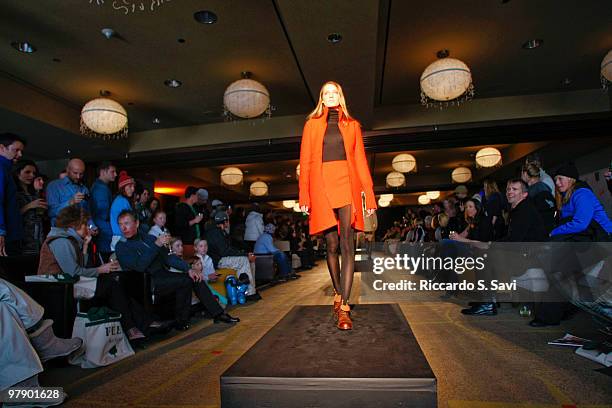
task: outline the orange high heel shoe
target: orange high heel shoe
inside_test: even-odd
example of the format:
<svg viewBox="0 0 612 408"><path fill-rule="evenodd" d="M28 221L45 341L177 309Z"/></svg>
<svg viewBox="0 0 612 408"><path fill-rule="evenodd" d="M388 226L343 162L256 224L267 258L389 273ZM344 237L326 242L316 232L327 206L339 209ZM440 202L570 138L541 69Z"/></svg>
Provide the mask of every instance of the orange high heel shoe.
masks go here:
<svg viewBox="0 0 612 408"><path fill-rule="evenodd" d="M350 330L353 328L353 324L351 319L350 316L350 307L347 305L341 305L341 306L338 313L338 319L337 328L341 330ZM343 307L345 307L349 310L344 310L346 309Z"/></svg>

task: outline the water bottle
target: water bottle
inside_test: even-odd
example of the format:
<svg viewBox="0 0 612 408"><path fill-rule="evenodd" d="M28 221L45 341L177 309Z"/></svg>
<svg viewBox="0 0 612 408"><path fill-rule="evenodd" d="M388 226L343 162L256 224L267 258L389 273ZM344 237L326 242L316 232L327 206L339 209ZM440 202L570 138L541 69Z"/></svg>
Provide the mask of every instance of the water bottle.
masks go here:
<svg viewBox="0 0 612 408"><path fill-rule="evenodd" d="M245 304L246 302L246 292L248 289L248 285L244 284L239 284L237 288L237 299L239 304Z"/></svg>
<svg viewBox="0 0 612 408"><path fill-rule="evenodd" d="M231 275L226 278L225 283L228 301L231 305L236 305L238 300L237 299L237 294L238 296L236 285L236 280L234 276Z"/></svg>

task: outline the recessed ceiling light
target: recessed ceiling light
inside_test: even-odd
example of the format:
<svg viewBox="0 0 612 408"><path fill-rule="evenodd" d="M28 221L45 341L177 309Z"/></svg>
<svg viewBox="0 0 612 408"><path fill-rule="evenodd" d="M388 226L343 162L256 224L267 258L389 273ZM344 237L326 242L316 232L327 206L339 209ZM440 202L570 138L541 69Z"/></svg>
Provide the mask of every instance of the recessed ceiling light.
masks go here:
<svg viewBox="0 0 612 408"><path fill-rule="evenodd" d="M12 41L11 46L17 50L24 53L32 53L36 51L37 50L35 46L28 42L13 42Z"/></svg>
<svg viewBox="0 0 612 408"><path fill-rule="evenodd" d="M333 44L337 44L341 42L343 38L341 34L337 33L332 33L327 36L328 42L329 42Z"/></svg>
<svg viewBox="0 0 612 408"><path fill-rule="evenodd" d="M157 125L158 124L162 123L161 122L159 118L155 117L154 119L153 117L152 123Z"/></svg>
<svg viewBox="0 0 612 408"><path fill-rule="evenodd" d="M543 41L542 39L533 39L525 42L522 46L523 49L534 49L539 47L542 45Z"/></svg>
<svg viewBox="0 0 612 408"><path fill-rule="evenodd" d="M165 85L171 88L177 88L181 86L182 86L182 82L178 80L174 79L167 79L169 80L165 80L164 83Z"/></svg>
<svg viewBox="0 0 612 408"><path fill-rule="evenodd" d="M102 30L101 28L101 32L104 37L109 40L113 38L116 34L116 32L111 28L103 28Z"/></svg>
<svg viewBox="0 0 612 408"><path fill-rule="evenodd" d="M210 11L206 10L202 10L195 13L194 14L194 19L200 23L205 24L213 24L217 22L217 15L214 13Z"/></svg>

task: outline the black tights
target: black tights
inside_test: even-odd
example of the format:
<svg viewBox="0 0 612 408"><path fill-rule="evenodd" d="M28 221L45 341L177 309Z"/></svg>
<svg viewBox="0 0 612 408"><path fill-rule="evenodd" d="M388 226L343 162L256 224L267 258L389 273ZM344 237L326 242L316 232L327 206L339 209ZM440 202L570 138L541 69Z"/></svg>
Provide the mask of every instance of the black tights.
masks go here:
<svg viewBox="0 0 612 408"><path fill-rule="evenodd" d="M348 301L350 294L353 280L354 270L354 249L353 236L354 232L351 226L352 205L349 205L333 210L340 224L340 239L335 227L327 232L325 234L327 245L327 263L335 292L341 295L344 303L348 305ZM342 260L342 270L340 267L338 252L338 247L339 243Z"/></svg>

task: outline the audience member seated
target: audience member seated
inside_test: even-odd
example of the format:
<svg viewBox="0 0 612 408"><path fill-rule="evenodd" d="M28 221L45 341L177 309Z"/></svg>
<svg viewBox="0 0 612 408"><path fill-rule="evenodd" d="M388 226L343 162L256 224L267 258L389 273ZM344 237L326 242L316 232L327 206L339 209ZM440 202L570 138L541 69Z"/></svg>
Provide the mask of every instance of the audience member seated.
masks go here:
<svg viewBox="0 0 612 408"><path fill-rule="evenodd" d="M227 231L229 228L229 218L226 212L222 210L219 210L214 213L212 218L214 222L215 226L210 228L206 231L206 236L209 247L209 254L216 268L227 268L235 270L238 279L243 274L247 275L249 279L249 287L246 293L250 300L256 300L260 298L255 288L255 280L251 268L251 263L255 261L255 256L251 253L247 254L231 245L231 239Z"/></svg>
<svg viewBox="0 0 612 408"><path fill-rule="evenodd" d="M186 266L193 281L193 289L196 296L200 302L205 308L214 318L216 322L221 321L229 323L241 321L227 314L219 313L219 305L214 303L217 302L220 304L227 305L227 298L209 286L204 276L203 264L197 256L190 258L189 262L185 262L184 253L184 247L181 238L173 237L170 242L171 253L168 254L169 258L178 258L171 261L171 265L179 265L183 264L183 268L179 268L172 266L168 269L172 272L179 273L184 273ZM196 264L196 268L193 268L194 263ZM197 263L193 262L197 259Z"/></svg>
<svg viewBox="0 0 612 408"><path fill-rule="evenodd" d="M443 250L443 256L448 256L447 250L451 249L455 251L455 255L463 256L468 255L474 256L474 252L478 252L477 246L473 245L464 245L482 242L490 242L493 237L493 230L491 218L485 214L479 201L472 198L465 201L464 215L467 226L462 232L452 232L449 236L450 240L457 242L453 245L448 245L448 241L444 241ZM495 303L489 299L490 294L483 292L483 296L487 298L480 308L468 309L461 310L463 314L493 315L497 314ZM457 274L451 270L448 275L449 281L453 282L457 282ZM453 294L447 292L447 296Z"/></svg>
<svg viewBox="0 0 612 408"><path fill-rule="evenodd" d="M42 247L38 272L40 274L55 274L62 273L73 276L97 277L94 300L102 300L112 309L122 314L121 323L130 341L145 338L144 333L160 327L161 323L155 322L143 309L140 305L128 296L120 278L120 274L112 273L121 269L116 260L93 268L87 268L88 246L92 238L87 224L89 216L84 209L74 206L69 206L59 212L56 219L56 226L52 228Z"/></svg>
<svg viewBox="0 0 612 408"><path fill-rule="evenodd" d="M209 255L208 257L208 244L205 239L201 239L194 242L195 250L195 255L201 260L203 271L204 280L208 282L214 282L218 279L218 275L214 267L213 261Z"/></svg>
<svg viewBox="0 0 612 408"><path fill-rule="evenodd" d="M53 334L52 320L43 320L44 309L23 291L5 280L0 279L0 342L2 349L0 356L0 393L9 387L28 388L39 388L38 376L43 370L42 362L55 358L67 356L80 350L83 343L81 338L65 339L58 338ZM49 406L61 404L66 397L64 393L56 404L40 403L35 406Z"/></svg>
<svg viewBox="0 0 612 408"><path fill-rule="evenodd" d="M559 225L550 232L552 242L569 242L573 243L607 241L612 240L612 223L602 205L587 183L579 179L579 172L573 163L568 163L557 170L555 175L556 193L556 202L560 215ZM578 303L582 299L570 299L570 290L562 284L566 279L570 285L581 272L581 267L576 255L574 246L556 244L553 250L552 261L552 271L557 277L551 282L559 292L567 298ZM536 327L551 325L558 325L565 313L567 304L560 302L549 302L540 304L536 310L535 319L529 324Z"/></svg>
<svg viewBox="0 0 612 408"><path fill-rule="evenodd" d="M167 217L165 211L158 210L153 217L153 222L154 224L148 232L148 233L156 238L163 234L169 233L165 226L167 221Z"/></svg>
<svg viewBox="0 0 612 408"><path fill-rule="evenodd" d="M192 287L206 309L212 314L216 321L234 322L238 320L226 314L212 296L206 285L198 284L203 281L203 276L190 269L188 264L176 256L169 256L168 251L165 245L169 244L171 237L165 233L156 238L151 235L138 233L139 223L134 212L124 211L119 216L119 223L124 238L117 243L116 254L122 268L151 274L155 292L159 295L175 295L175 328L179 330L189 330L189 314L191 303ZM169 272L170 267L177 269L182 273Z"/></svg>
<svg viewBox="0 0 612 408"><path fill-rule="evenodd" d="M276 228L274 224L269 223L264 227L263 232L257 239L254 246L255 255L259 255L272 254L274 261L278 266L280 274L278 280L296 279L300 276L292 272L291 264L285 253L276 248L273 243L273 235Z"/></svg>

